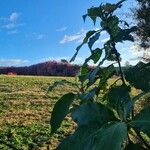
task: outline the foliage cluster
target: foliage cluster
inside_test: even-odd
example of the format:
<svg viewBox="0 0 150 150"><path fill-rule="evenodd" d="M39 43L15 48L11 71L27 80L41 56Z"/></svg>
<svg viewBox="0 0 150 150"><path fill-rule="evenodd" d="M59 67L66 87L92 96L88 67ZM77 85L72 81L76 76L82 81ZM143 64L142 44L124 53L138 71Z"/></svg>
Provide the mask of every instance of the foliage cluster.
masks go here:
<svg viewBox="0 0 150 150"><path fill-rule="evenodd" d="M150 91L150 63L145 64L141 62L133 67L129 67L126 71L122 71L120 54L116 48L116 44L126 41L134 41L132 34L138 30L136 26L129 27L131 26L126 22L117 17L116 12L118 8L120 8L125 0L122 0L115 4L105 3L107 4L102 4L98 7L93 7L87 10L87 14L83 16L84 22L87 17L90 17L95 24L98 19L100 27L98 30L92 30L87 33L81 44L77 47L76 52L71 61L75 59L81 47L85 44L87 44L90 50L91 54L85 61L77 78L79 82L78 88L78 92L71 92L64 95L57 101L53 109L50 123L51 125L51 134L55 133L60 126L64 118L69 114L74 122L78 125L74 133L62 141L57 148L57 150L119 150L124 149L128 150L133 149L150 149L150 105L145 106L137 115L134 111L135 103L144 95ZM93 48L95 43L99 38L103 30L109 34L109 39L104 43L103 47ZM119 73L120 77L112 84L108 86L108 79L114 76L116 71L113 63L117 63L119 67ZM87 69L90 59L97 65L94 69L90 71ZM140 94L133 96L131 94L131 88L134 87L141 90ZM110 65L105 67L101 67L105 61L109 61Z"/></svg>

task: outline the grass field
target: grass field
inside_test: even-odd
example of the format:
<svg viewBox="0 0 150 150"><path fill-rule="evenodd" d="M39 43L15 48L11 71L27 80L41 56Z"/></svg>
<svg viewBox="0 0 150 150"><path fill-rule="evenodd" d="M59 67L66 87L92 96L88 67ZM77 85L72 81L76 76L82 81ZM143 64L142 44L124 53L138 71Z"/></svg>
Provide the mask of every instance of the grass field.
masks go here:
<svg viewBox="0 0 150 150"><path fill-rule="evenodd" d="M74 78L49 77L17 76L8 76L0 75L0 149L5 150L13 149L24 150L28 150L32 149L39 150L44 150L49 148L53 150L60 140L69 133L73 131L74 126L70 126L71 122L70 118L67 117L63 123L63 125L53 137L50 137L50 125L49 123L52 109L55 103L61 95L70 91L75 90L75 88L68 85L64 87L62 86L59 87L47 94L47 90L49 86L58 80L65 79L70 81L74 81ZM140 110L141 104L137 103L136 110ZM132 90L133 95L139 91ZM150 101L150 95L147 100Z"/></svg>
<svg viewBox="0 0 150 150"><path fill-rule="evenodd" d="M50 127L49 123L50 119L50 115L54 104L59 97L65 93L73 90L73 87L66 86L57 88L53 91L48 94L47 93L48 86L58 80L65 79L58 77L46 77L12 76L5 76L1 75L0 78L0 149L8 150L8 146L13 148L26 150L27 149L32 149L33 147L36 149L45 149L49 142L50 136ZM59 130L60 134L53 135L52 140L50 145L52 150L60 137L63 135L67 134L69 131L63 129L63 127ZM64 122L64 126L69 126L69 121ZM68 80L73 80L73 78L64 78ZM1 144L5 142L5 145Z"/></svg>

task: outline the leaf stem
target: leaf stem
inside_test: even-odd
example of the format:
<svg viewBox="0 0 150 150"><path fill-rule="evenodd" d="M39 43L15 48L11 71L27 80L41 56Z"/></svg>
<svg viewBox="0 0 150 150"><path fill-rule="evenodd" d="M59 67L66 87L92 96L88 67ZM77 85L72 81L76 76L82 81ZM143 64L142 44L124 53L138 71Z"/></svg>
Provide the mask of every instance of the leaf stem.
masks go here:
<svg viewBox="0 0 150 150"><path fill-rule="evenodd" d="M119 57L120 55L117 51L115 46L115 42L112 41L112 44L113 50L116 56L117 62L119 66L119 71L121 79L124 85L126 85L125 82L122 69Z"/></svg>

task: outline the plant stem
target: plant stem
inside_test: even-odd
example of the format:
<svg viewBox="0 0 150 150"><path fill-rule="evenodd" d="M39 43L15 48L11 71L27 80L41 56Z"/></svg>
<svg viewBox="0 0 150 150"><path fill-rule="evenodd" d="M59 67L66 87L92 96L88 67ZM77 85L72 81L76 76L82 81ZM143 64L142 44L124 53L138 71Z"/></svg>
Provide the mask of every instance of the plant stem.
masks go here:
<svg viewBox="0 0 150 150"><path fill-rule="evenodd" d="M115 42L112 42L112 44L113 50L116 56L117 62L119 66L119 71L121 78L122 81L125 86L125 82L122 69L119 57L120 55L117 51L115 46Z"/></svg>

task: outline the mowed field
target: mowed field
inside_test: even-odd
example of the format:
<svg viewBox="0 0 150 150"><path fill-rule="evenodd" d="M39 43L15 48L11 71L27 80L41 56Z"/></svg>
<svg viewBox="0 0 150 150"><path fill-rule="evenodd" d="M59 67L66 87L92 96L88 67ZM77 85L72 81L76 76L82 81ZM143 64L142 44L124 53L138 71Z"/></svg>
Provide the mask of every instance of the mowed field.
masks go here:
<svg viewBox="0 0 150 150"><path fill-rule="evenodd" d="M52 92L47 93L48 87L56 81L64 79L74 82L74 78L52 77L47 77L25 76L10 76L0 75L0 149L5 150L17 149L18 150L46 150L51 149L49 150L54 150L56 146L60 142L62 138L66 136L73 131L74 125L72 126L73 122L67 116L62 126L54 136L50 137L50 123L49 125L52 110L55 103L62 95L68 92L76 90L74 87L68 85L56 87ZM146 101L141 101L136 104L135 113L141 110L143 105L150 103L150 95L146 97ZM132 95L135 95L140 92L132 88ZM110 82L114 82L113 78Z"/></svg>
<svg viewBox="0 0 150 150"><path fill-rule="evenodd" d="M47 93L48 87L56 81L63 79L63 77L44 77L22 76L8 76L0 75L0 149L5 150L13 149L15 148L20 150L37 149L42 149L42 150L50 148L50 149L54 149L60 138L61 140L63 136L67 134L73 129L69 128L70 124L69 118L64 121L63 126L58 132L59 133L51 137L51 141L49 141L50 137L50 124L49 124L51 113L53 107L55 102L59 99L59 97L68 92L74 90L74 88L68 85L64 87L60 86L56 88L51 92ZM67 80L72 81L75 79L73 78L64 78ZM67 129L65 130L65 126Z"/></svg>

